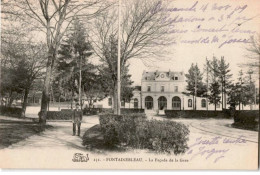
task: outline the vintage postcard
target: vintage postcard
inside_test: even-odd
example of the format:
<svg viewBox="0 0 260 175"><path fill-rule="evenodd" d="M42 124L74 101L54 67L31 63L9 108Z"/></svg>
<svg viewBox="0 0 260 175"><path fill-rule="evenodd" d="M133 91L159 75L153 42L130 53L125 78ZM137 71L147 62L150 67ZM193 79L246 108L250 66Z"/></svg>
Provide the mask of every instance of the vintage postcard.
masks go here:
<svg viewBox="0 0 260 175"><path fill-rule="evenodd" d="M118 169L203 170L257 170L259 166L259 76L260 50L260 0L255 0L1 0L1 18L0 131L0 169Z"/></svg>

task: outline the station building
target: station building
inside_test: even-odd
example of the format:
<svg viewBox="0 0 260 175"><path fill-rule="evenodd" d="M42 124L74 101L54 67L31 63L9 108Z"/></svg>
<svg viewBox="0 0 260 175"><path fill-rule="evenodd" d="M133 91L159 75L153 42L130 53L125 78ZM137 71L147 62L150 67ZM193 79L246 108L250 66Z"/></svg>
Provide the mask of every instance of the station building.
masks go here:
<svg viewBox="0 0 260 175"><path fill-rule="evenodd" d="M193 110L194 104L195 99L191 96L187 95L186 90L187 82L185 81L185 77L184 72L177 72L169 70L170 71L143 71L142 76L141 82L141 86L136 86L133 92L133 96L130 103L126 103L122 102L121 105L122 108L135 108L144 109L147 111L153 111L169 109L170 110ZM215 110L215 105L207 103L206 98L196 97L196 110L208 110ZM98 106L102 107L109 108L113 106L112 102L113 102L112 98L104 99L104 102L99 102ZM221 104L217 104L217 110L221 110Z"/></svg>

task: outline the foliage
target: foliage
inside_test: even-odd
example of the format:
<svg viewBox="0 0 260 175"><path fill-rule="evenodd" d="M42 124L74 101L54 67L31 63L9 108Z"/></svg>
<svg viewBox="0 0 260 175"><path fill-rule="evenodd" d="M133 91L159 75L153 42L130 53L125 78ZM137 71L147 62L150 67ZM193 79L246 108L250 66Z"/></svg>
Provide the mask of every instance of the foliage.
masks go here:
<svg viewBox="0 0 260 175"><path fill-rule="evenodd" d="M222 109L225 108L226 108L226 97L227 89L229 86L231 82L230 79L232 76L232 74L230 74L229 63L226 63L226 62L224 58L224 56L222 56L219 63L219 74L221 86L222 102Z"/></svg>
<svg viewBox="0 0 260 175"><path fill-rule="evenodd" d="M229 110L225 110L225 109L222 111L215 111L197 110L196 111L190 110L177 111L175 110L165 110L165 114L167 118L231 118L231 114Z"/></svg>
<svg viewBox="0 0 260 175"><path fill-rule="evenodd" d="M72 119L73 111L71 110L63 110L61 111L47 111L47 115L46 119L49 120L70 120ZM40 114L42 112L39 112L39 116Z"/></svg>
<svg viewBox="0 0 260 175"><path fill-rule="evenodd" d="M213 60L208 64L210 68L210 71L211 83L209 87L209 89L210 93L208 97L210 103L215 105L215 110L216 112L216 107L220 102L221 97L220 96L221 93L219 79L220 72L219 67L219 62L216 57L213 57Z"/></svg>
<svg viewBox="0 0 260 175"><path fill-rule="evenodd" d="M9 102L9 107L14 99L22 99L23 103L22 107L25 114L27 102L27 98L30 91L37 80L42 77L43 73L43 69L46 63L45 60L46 48L47 47L43 44L32 43L31 39L25 38L18 32L14 31L11 29L5 29L7 33L11 31L15 32L10 37L10 34L4 34L6 35L2 41L1 54L2 52L3 59L1 59L1 96L6 98Z"/></svg>
<svg viewBox="0 0 260 175"><path fill-rule="evenodd" d="M1 115L5 115L15 117L20 117L22 116L22 112L23 112L22 108L10 107L0 106L0 113Z"/></svg>
<svg viewBox="0 0 260 175"><path fill-rule="evenodd" d="M45 124L46 122L46 115L49 98L50 88L53 70L54 70L54 65L56 62L58 50L60 46L62 39L66 32L72 22L72 20L79 16L87 21L89 18L94 17L99 14L111 4L105 3L101 3L101 0L97 0L89 2L67 0L58 2L54 0L52 1L46 0L42 0L37 3L33 1L15 0L12 1L4 2L3 12L5 13L5 23L10 23L12 22L19 25L21 29L23 27L29 28L29 31L38 32L42 32L47 46L46 72L42 94L41 111L45 111L40 116L39 122ZM34 37L38 39L41 37Z"/></svg>
<svg viewBox="0 0 260 175"><path fill-rule="evenodd" d="M240 111L236 111L235 113L234 120L234 124L233 122L232 126L237 127L241 129L247 129L259 131L259 110L244 110ZM258 122L257 120L258 118Z"/></svg>
<svg viewBox="0 0 260 175"><path fill-rule="evenodd" d="M137 114L133 114L123 115L119 116L110 114L100 115L100 122L101 130L104 136L104 140L106 144L110 145L114 145L119 144L122 146L129 146L135 148L149 149L153 150L157 152L166 153L173 153L176 155L185 152L188 148L187 144L189 132L189 129L184 125L176 122L170 121L145 120L145 115Z"/></svg>
<svg viewBox="0 0 260 175"><path fill-rule="evenodd" d="M206 88L202 81L202 72L201 74L197 64L195 66L192 62L192 64L189 70L188 69L188 74L185 74L187 81L186 79L187 85L186 90L190 92L189 94L194 96L195 95L199 96L200 97L204 96L206 91ZM197 94L195 94L195 89L197 89Z"/></svg>
<svg viewBox="0 0 260 175"><path fill-rule="evenodd" d="M129 59L136 58L141 59L145 64L149 65L154 64L154 58L163 58L162 54L168 55L165 48L171 43L175 43L171 39L167 31L169 22L162 22L167 16L166 11L156 9L166 7L166 3L159 0L145 0L143 1L135 0L130 3L124 0L123 5L128 9L122 13L122 26L120 38L119 37L121 48L120 53L120 62L121 82L128 79L125 76L129 77L127 68ZM117 104L118 98L117 93L118 89L117 84L118 80L117 79L118 66L117 62L118 54L118 25L117 10L114 8L110 8L112 9L95 20L95 28L92 40L94 44L94 50L96 54L100 59L101 64L100 71L109 81L105 81L107 84L108 90L113 97L114 103L114 111L116 112L118 108ZM132 83L125 83L129 85Z"/></svg>
<svg viewBox="0 0 260 175"><path fill-rule="evenodd" d="M259 97L256 96L256 87L252 79L252 75L253 73L252 71L248 71L247 74L249 75L245 76L244 75L242 70L240 70L239 73L238 78L238 82L235 84L231 84L229 88L230 89L228 92L228 104L232 104L236 106L239 106L239 110L241 109L240 106L242 103L242 110L244 105L251 105L256 102L257 103L258 103Z"/></svg>
<svg viewBox="0 0 260 175"><path fill-rule="evenodd" d="M243 123L247 124L245 123L254 123L254 122L259 116L259 110L244 110L242 111L236 111L234 119L235 122Z"/></svg>
<svg viewBox="0 0 260 175"><path fill-rule="evenodd" d="M55 87L55 91L58 96L56 99L62 96L70 96L71 102L76 97L75 94L80 92L78 91L79 87L79 75L80 69L82 72L82 85L88 82L94 75L94 71L95 67L86 59L92 55L92 47L87 38L86 30L82 23L76 18L73 21L72 27L67 32L68 37L62 41L62 43L58 52L59 54L57 59L55 80L53 84Z"/></svg>
<svg viewBox="0 0 260 175"><path fill-rule="evenodd" d="M124 114L130 114L135 113L135 114L139 113L143 113L144 115L145 111L144 109L127 108L121 108L121 113Z"/></svg>
<svg viewBox="0 0 260 175"><path fill-rule="evenodd" d="M193 97L195 96L202 97L206 95L207 89L206 85L203 84L202 79L203 79L202 74L199 69L196 63L196 65L192 64L189 70L188 69L188 74L185 74L186 78L187 86L186 85L186 90L189 91L188 95L192 95ZM196 109L196 104L194 104L194 108Z"/></svg>
<svg viewBox="0 0 260 175"><path fill-rule="evenodd" d="M260 73L259 69L260 63L259 65L260 49L260 34L258 33L255 35L250 37L251 41L248 48L246 48L247 52L247 53L246 57L248 58L246 62L242 64L243 68L244 66L246 67L253 70L253 71L256 76L256 77L260 78Z"/></svg>

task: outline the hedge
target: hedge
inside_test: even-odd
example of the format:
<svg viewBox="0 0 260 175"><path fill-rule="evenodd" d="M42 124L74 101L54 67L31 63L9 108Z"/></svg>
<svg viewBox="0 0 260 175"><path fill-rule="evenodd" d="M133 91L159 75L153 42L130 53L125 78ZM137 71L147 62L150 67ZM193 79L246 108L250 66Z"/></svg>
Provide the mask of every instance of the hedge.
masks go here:
<svg viewBox="0 0 260 175"><path fill-rule="evenodd" d="M156 152L173 153L176 155L185 152L188 148L187 144L189 133L189 129L185 125L173 121L169 121L147 120L145 114L128 114L122 115L104 114L99 117L101 129L104 139L104 143L110 146L115 145L130 147L135 148L150 149L156 151Z"/></svg>
<svg viewBox="0 0 260 175"><path fill-rule="evenodd" d="M20 117L22 116L22 112L23 112L22 108L12 107L0 106L0 113L1 115L5 115L15 117Z"/></svg>
<svg viewBox="0 0 260 175"><path fill-rule="evenodd" d="M62 110L60 111L47 111L47 114L46 119L49 120L70 120L72 119L73 111L74 110Z"/></svg>
<svg viewBox="0 0 260 175"><path fill-rule="evenodd" d="M196 110L184 110L180 111L174 110L165 110L165 114L167 118L231 118L231 114L230 114L229 110L221 111L214 111Z"/></svg>
<svg viewBox="0 0 260 175"><path fill-rule="evenodd" d="M144 109L130 108L121 108L121 113L124 114L140 113L145 113L145 110Z"/></svg>
<svg viewBox="0 0 260 175"><path fill-rule="evenodd" d="M83 114L86 115L96 115L100 113L111 113L111 114L113 113L113 109L111 108L84 108L83 110ZM124 114L140 113L145 113L145 110L144 109L128 108L121 108L121 113Z"/></svg>
<svg viewBox="0 0 260 175"><path fill-rule="evenodd" d="M235 114L234 121L235 123L248 124L255 123L257 118L259 117L259 110L245 110L241 111L236 111Z"/></svg>

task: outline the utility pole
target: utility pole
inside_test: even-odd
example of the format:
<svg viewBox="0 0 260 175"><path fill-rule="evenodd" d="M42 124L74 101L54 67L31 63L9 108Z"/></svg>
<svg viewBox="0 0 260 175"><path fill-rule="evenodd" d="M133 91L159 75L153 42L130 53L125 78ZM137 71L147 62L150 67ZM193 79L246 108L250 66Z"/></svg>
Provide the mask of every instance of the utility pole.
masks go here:
<svg viewBox="0 0 260 175"><path fill-rule="evenodd" d="M118 28L118 59L117 64L118 62L117 69L117 91L118 95L117 93L118 98L117 105L117 115L120 115L121 113L120 109L121 103L120 105L121 99L120 101L121 91L120 93L121 87L121 74L120 76L121 70L120 66L121 50L120 39L121 33L121 29L120 25L121 21L121 0L118 0Z"/></svg>
<svg viewBox="0 0 260 175"><path fill-rule="evenodd" d="M254 101L255 105L255 109L258 109L256 108L256 104L257 92L257 88L255 86L255 96Z"/></svg>
<svg viewBox="0 0 260 175"><path fill-rule="evenodd" d="M82 77L81 72L82 66L81 68L82 64L81 66L82 58L80 54L79 55L80 59L79 66L79 98L78 98L81 110L82 110L81 94L81 85Z"/></svg>
<svg viewBox="0 0 260 175"><path fill-rule="evenodd" d="M194 102L195 106L195 110L196 110L196 106L197 106L196 102L197 92L197 68L196 70L197 66L197 62L196 64L195 73L195 104Z"/></svg>
<svg viewBox="0 0 260 175"><path fill-rule="evenodd" d="M206 56L206 71L207 77L206 81L207 85L206 96L206 108L208 112L208 92L209 86L208 88L209 80L209 69L208 65L209 67L209 62L208 61Z"/></svg>

